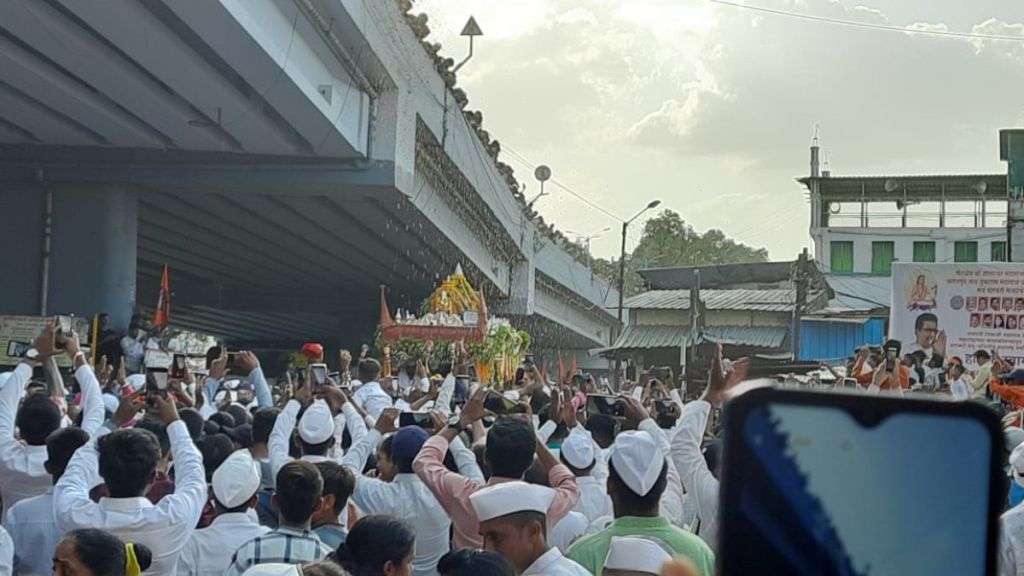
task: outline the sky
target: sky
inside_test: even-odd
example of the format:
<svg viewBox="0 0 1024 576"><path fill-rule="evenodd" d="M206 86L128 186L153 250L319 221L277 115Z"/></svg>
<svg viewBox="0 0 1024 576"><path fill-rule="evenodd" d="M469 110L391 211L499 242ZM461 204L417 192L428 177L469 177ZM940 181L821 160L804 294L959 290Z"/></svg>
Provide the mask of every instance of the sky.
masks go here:
<svg viewBox="0 0 1024 576"><path fill-rule="evenodd" d="M982 574L984 565L987 507L988 432L979 422L965 418L905 414L889 418L876 427L866 430L841 409L780 405L771 407L772 414L780 420L779 431L789 434L791 454L808 481L808 490L818 497L850 556L856 570L876 576L931 576L937 574Z"/></svg>
<svg viewBox="0 0 1024 576"><path fill-rule="evenodd" d="M1006 172L998 153L998 129L1024 125L1024 2L1013 0L734 0L746 5L908 30L888 31L815 22L699 0L416 0L413 11L428 14L432 41L441 43L445 55L461 61L469 44L458 35L470 14L476 18L485 36L476 39L475 56L460 70L457 83L469 93L469 109L483 111L485 129L508 151L504 156L531 197L540 191L531 166L550 165L554 180L620 218L618 222L549 182L536 208L562 231L586 234L613 227L591 244L595 256L618 255L620 223L657 198L700 231L716 227L741 242L768 249L773 260L792 259L809 242L809 208L802 188L794 179L809 174L809 146L817 125L823 153L835 175L859 175ZM912 30L941 30L1022 38L1020 42L919 34ZM629 248L639 240L642 220L629 231Z"/></svg>

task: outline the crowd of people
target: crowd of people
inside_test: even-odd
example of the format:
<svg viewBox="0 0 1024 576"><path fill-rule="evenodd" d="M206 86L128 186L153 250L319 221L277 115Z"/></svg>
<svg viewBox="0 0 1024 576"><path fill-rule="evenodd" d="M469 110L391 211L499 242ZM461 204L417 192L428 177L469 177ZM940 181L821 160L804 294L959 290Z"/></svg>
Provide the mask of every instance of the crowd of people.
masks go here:
<svg viewBox="0 0 1024 576"><path fill-rule="evenodd" d="M585 374L552 382L531 364L499 391L471 381L472 359L459 347L444 366L427 366L416 358L399 363L396 376L387 375L389 360L340 353L338 374L320 381L306 369L284 378L284 390L270 384L255 354L218 348L208 354L208 372L169 379L163 390L102 360L93 368L71 334L58 347L52 323L32 342L36 354L0 377L0 492L3 526L0 532L0 574L241 576L298 574L375 576L586 575L714 575L719 532L719 414L729 390L747 378L747 360L730 362L715 354L706 387L684 403L681 382L645 374L613 393ZM1004 516L1002 565L1006 574L1024 572L1024 508L1014 508ZM869 350L851 368L854 379L868 373L872 388L902 388L910 365L890 365ZM1023 429L1007 433L1011 475L1024 484L1024 458ZM54 360L63 353L72 362L70 393ZM991 394L1008 368L996 357L986 391ZM954 363L942 361L947 381L963 377ZM319 344L302 350L316 363L325 360Z"/></svg>

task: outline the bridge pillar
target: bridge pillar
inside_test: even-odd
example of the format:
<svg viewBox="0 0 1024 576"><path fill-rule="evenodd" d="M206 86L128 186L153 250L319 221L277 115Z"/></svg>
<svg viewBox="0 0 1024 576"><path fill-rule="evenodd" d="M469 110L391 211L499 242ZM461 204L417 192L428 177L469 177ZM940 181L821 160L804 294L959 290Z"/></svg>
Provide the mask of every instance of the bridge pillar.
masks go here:
<svg viewBox="0 0 1024 576"><path fill-rule="evenodd" d="M39 315L70 314L87 318L102 311L110 314L113 327L127 328L135 303L138 215L136 194L129 187L110 184L53 184L34 182L5 185L0 200L0 242L7 248L4 278L0 283L0 314ZM49 263L45 258L47 206L48 194L50 209ZM45 300L42 296L44 282L48 287Z"/></svg>
<svg viewBox="0 0 1024 576"><path fill-rule="evenodd" d="M103 312L110 314L112 326L126 329L132 315L135 303L138 221L138 202L135 190L123 185L98 185L62 184L53 188L53 225L48 308L51 313L73 313L81 317Z"/></svg>

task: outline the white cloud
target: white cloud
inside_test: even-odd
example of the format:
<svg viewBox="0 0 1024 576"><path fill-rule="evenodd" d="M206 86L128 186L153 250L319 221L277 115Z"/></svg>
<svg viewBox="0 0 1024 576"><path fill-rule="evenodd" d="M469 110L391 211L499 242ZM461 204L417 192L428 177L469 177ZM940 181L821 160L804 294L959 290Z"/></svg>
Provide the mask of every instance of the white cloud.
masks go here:
<svg viewBox="0 0 1024 576"><path fill-rule="evenodd" d="M475 13L486 34L477 44L477 56L460 74L459 82L469 93L470 108L483 110L489 133L533 161L551 165L557 178L614 212L628 215L642 199L659 198L700 229L718 227L741 240L767 244L775 258L791 257L808 242L806 205L793 177L807 173L807 148L815 123L820 123L835 173L943 172L1003 170L995 149L998 128L1015 125L1024 115L1024 102L1012 95L1024 92L1024 42L971 41L919 33L928 30L972 30L977 33L1024 37L1024 13L999 12L1000 2L872 0L869 6L851 6L848 0L758 0L757 6L906 28L904 33L825 24L693 0L530 0L510 3L479 0L418 0L416 7L431 14L431 26L449 54L461 56L464 45L456 35L470 12ZM608 219L556 191L538 205L545 216L565 229L601 229ZM618 252L616 239L602 238L593 246L598 255ZM523 166L521 181L535 185ZM435 10L453 24L446 28Z"/></svg>

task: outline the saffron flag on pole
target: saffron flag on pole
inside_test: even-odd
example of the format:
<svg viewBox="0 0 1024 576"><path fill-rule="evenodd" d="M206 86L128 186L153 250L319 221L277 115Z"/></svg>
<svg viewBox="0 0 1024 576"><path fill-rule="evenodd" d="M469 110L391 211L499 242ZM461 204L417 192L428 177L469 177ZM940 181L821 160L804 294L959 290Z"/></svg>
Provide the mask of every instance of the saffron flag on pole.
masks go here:
<svg viewBox="0 0 1024 576"><path fill-rule="evenodd" d="M170 316L170 305L169 272L168 265L165 263L162 276L158 301L153 322L153 326L166 326Z"/></svg>

